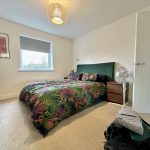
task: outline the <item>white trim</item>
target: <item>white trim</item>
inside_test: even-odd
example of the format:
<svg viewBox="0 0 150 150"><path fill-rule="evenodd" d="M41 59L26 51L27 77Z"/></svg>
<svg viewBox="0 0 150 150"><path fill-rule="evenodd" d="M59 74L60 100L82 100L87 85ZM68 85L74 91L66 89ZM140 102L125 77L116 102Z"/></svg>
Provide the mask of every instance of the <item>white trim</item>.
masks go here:
<svg viewBox="0 0 150 150"><path fill-rule="evenodd" d="M3 100L7 100L13 98L18 98L19 96L19 92L17 93L13 93L4 95L0 95L0 101Z"/></svg>
<svg viewBox="0 0 150 150"><path fill-rule="evenodd" d="M21 33L20 38L21 36L33 39L38 40L52 44L54 42L46 40L45 40L31 36L26 35L22 34Z"/></svg>
<svg viewBox="0 0 150 150"><path fill-rule="evenodd" d="M53 48L53 42L50 46L50 62L51 60L50 65L52 66L50 66L52 71L53 69L54 71L54 61Z"/></svg>
<svg viewBox="0 0 150 150"><path fill-rule="evenodd" d="M134 47L135 45L134 49L135 47L134 52L134 63L135 65L136 61L137 49L137 37L138 23L138 12L136 12L136 16L135 25L135 41L134 45L135 43ZM133 84L133 96L132 105L134 109L135 101L136 101L135 98L135 82ZM136 72L135 73L136 66L134 65L134 73L133 72L134 76L133 74L134 78L133 76L134 80L135 80L136 74L135 76Z"/></svg>
<svg viewBox="0 0 150 150"><path fill-rule="evenodd" d="M18 72L55 72L55 70L53 69L38 69L40 70L36 69L32 69L32 70L20 68L19 67Z"/></svg>

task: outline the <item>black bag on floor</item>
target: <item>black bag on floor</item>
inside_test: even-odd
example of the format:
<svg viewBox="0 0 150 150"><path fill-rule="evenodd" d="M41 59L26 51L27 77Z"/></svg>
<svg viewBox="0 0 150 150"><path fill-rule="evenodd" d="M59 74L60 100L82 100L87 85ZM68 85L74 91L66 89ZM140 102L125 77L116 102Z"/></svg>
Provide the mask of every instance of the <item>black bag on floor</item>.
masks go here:
<svg viewBox="0 0 150 150"><path fill-rule="evenodd" d="M141 142L137 142L132 140L130 134L130 130L127 129L115 123L112 123L107 129L104 133L106 140L107 140L104 146L104 150L150 150L150 139L148 139L145 141Z"/></svg>

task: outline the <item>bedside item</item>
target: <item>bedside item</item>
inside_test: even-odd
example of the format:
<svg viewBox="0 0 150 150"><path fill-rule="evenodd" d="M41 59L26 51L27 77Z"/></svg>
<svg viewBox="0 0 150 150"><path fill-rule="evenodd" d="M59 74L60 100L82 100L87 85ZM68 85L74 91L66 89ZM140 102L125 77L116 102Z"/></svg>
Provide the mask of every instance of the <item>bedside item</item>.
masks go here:
<svg viewBox="0 0 150 150"><path fill-rule="evenodd" d="M115 77L116 81L118 84L122 84L123 86L123 107L125 105L126 101L126 82L133 83L133 74L128 71L125 67L121 66L120 67L117 71Z"/></svg>
<svg viewBox="0 0 150 150"><path fill-rule="evenodd" d="M114 81L110 82L107 82L107 100L111 102L114 102L119 104L123 104L123 85L121 84L119 84ZM126 86L126 91L125 102L129 101L128 100L128 95L129 83L127 83Z"/></svg>

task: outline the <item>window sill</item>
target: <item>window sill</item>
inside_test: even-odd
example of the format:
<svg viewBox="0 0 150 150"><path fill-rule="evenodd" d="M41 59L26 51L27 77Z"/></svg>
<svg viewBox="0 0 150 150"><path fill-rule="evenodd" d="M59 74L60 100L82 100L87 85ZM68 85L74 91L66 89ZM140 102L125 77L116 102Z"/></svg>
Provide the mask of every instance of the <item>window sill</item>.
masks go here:
<svg viewBox="0 0 150 150"><path fill-rule="evenodd" d="M31 70L23 69L19 68L18 71L19 72L54 72L56 70L52 69L39 69L41 70L35 69Z"/></svg>

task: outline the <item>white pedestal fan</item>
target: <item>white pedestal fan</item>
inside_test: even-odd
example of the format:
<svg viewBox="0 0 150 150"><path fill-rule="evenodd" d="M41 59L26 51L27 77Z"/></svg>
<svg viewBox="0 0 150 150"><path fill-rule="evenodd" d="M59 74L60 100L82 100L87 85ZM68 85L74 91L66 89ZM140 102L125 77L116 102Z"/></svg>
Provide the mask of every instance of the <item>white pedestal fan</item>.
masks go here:
<svg viewBox="0 0 150 150"><path fill-rule="evenodd" d="M126 82L133 83L133 74L128 71L125 67L121 66L120 66L116 73L115 78L115 79L118 84L122 84L123 86L123 108L125 106L126 102L125 103L126 89Z"/></svg>

